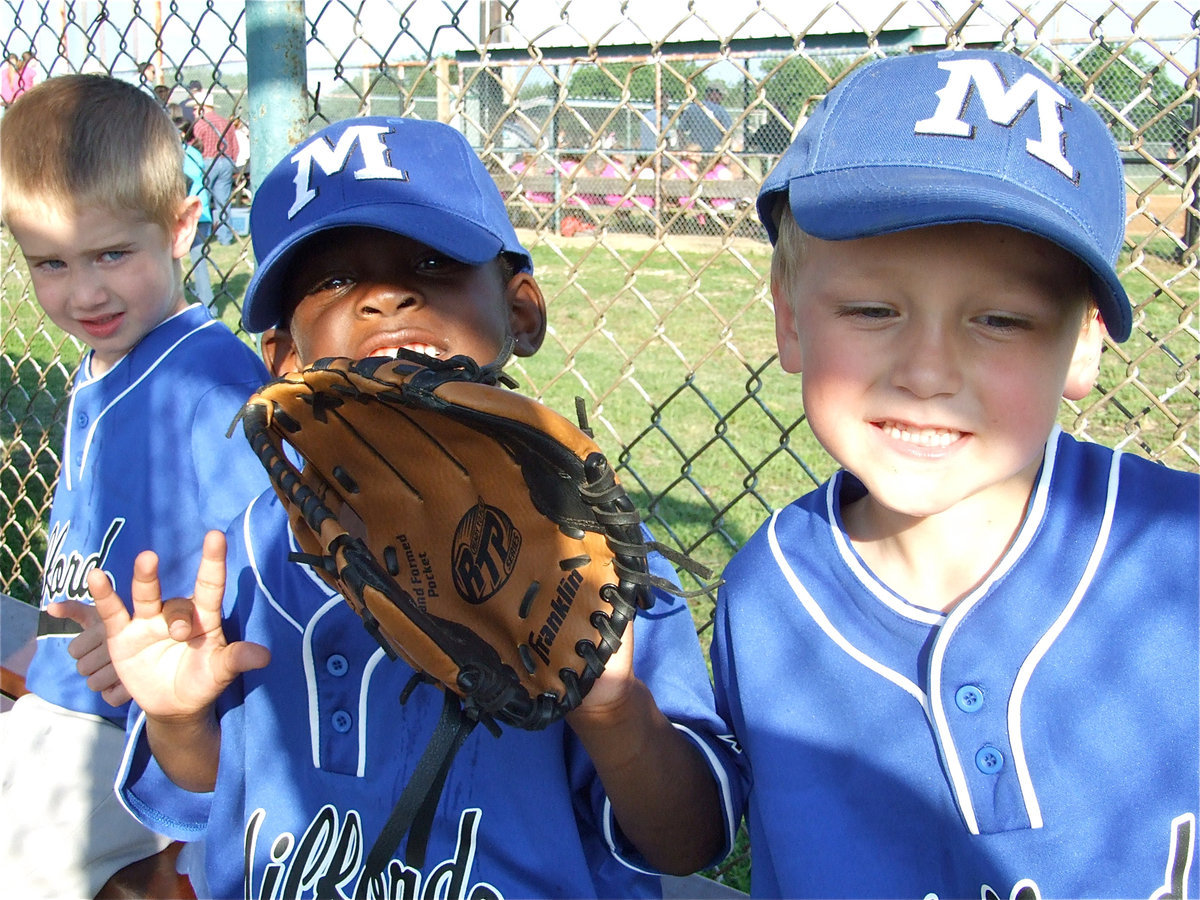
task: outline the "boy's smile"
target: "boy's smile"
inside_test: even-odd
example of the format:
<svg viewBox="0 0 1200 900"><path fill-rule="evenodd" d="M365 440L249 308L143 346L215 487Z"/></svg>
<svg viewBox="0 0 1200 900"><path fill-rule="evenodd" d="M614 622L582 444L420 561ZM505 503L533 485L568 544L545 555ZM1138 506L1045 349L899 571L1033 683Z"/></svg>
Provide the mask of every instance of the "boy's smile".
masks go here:
<svg viewBox="0 0 1200 900"><path fill-rule="evenodd" d="M948 447L963 437L962 432L943 428L918 428L905 423L885 421L877 423L877 427L881 428L889 437L912 445L916 448L939 449Z"/></svg>
<svg viewBox="0 0 1200 900"><path fill-rule="evenodd" d="M1006 227L969 224L920 229L872 238L834 242L806 238L804 259L789 293L791 304L777 300L777 327L782 363L789 371L803 371L804 408L813 431L838 462L861 479L870 491L866 503L905 517L932 517L967 501L982 501L991 519L1019 519L1064 393L1078 400L1091 388L1100 339L1098 326L1083 330L1086 304L1081 288L1087 281L1073 257L1045 240ZM1077 343L1090 351L1073 363Z"/></svg>
<svg viewBox="0 0 1200 900"><path fill-rule="evenodd" d="M473 266L452 259L415 240L393 233L366 227L346 227L320 233L308 240L285 281L284 306L292 311L287 327L264 336L264 348L282 336L285 340L267 359L277 374L305 367L324 357L394 356L400 347L439 358L462 354L484 365L496 359L510 334L516 339L518 355L527 355L536 350L545 316L540 294L530 276L518 274L507 284L499 262Z"/></svg>

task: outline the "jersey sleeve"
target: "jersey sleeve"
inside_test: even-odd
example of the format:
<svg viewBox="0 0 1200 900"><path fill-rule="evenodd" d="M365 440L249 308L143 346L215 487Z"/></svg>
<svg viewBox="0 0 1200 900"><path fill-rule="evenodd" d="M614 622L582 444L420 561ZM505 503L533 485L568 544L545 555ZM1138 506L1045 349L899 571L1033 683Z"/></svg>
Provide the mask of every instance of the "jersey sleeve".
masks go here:
<svg viewBox="0 0 1200 900"><path fill-rule="evenodd" d="M252 500L270 486L266 472L235 419L250 395L263 384L256 371L249 371L241 380L215 385L207 391L197 404L191 437L199 484L208 487L207 496L202 506L205 517L204 528L223 530Z"/></svg>
<svg viewBox="0 0 1200 900"><path fill-rule="evenodd" d="M157 515L156 537L159 541L160 577L165 596L190 596L204 534L211 530L223 531L253 499L269 487L267 474L238 427L230 428L243 405L268 377L264 366L243 343L219 323L208 329L214 333L193 354L193 358L205 356L210 360L206 370L197 370L185 390L180 388L177 440L187 442L178 455L182 458L174 492L188 491L189 516Z"/></svg>
<svg viewBox="0 0 1200 900"><path fill-rule="evenodd" d="M116 782L117 797L130 814L148 828L173 840L188 842L202 838L206 829L213 793L197 793L185 790L172 782L159 766L150 750L145 730L145 715L135 704L131 704L125 756L117 773Z"/></svg>

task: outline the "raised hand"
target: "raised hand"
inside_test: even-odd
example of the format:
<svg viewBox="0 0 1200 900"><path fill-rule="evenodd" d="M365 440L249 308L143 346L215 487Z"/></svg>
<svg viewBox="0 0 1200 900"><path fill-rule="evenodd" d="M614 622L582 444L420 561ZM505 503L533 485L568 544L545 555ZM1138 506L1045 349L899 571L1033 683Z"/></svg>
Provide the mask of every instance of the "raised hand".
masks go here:
<svg viewBox="0 0 1200 900"><path fill-rule="evenodd" d="M227 643L220 623L226 575L224 535L215 531L206 534L192 598L162 599L156 554L145 550L136 558L130 593L133 610L132 617L106 576L96 569L89 573L88 586L106 631L109 655L120 681L149 717L167 720L190 718L207 711L219 695L241 673L266 666L271 656L265 647L247 642ZM119 685L107 689L115 692Z"/></svg>
<svg viewBox="0 0 1200 900"><path fill-rule="evenodd" d="M83 631L70 641L67 648L68 653L77 660L77 671L86 679L88 687L101 695L106 702L115 707L120 706L130 699L130 695L121 682L112 664L108 649L105 625L93 605L73 600L51 603L47 608L48 614L55 618L70 619L83 627Z"/></svg>

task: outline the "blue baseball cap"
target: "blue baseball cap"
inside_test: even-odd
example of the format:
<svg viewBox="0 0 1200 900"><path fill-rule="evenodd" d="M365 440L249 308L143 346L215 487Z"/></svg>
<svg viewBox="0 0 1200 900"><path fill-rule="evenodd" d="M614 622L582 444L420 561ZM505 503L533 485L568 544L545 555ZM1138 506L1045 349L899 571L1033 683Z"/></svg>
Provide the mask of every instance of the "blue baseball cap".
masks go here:
<svg viewBox="0 0 1200 900"><path fill-rule="evenodd" d="M785 194L800 229L822 240L853 239L942 224L973 222L1005 225L1043 237L1077 256L1091 271L1096 301L1109 334L1118 342L1128 338L1132 325L1131 305L1114 269L1125 231L1125 193L1122 168L1114 138L1094 110L1031 63L1012 53L961 50L921 53L875 61L853 71L823 99L760 188L757 211L773 244L778 236L772 214L778 197Z"/></svg>
<svg viewBox="0 0 1200 900"><path fill-rule="evenodd" d="M389 231L421 242L443 254L470 265L481 265L504 253L515 255L518 270L533 272L532 258L517 238L498 187L464 136L452 127L436 121L385 117L362 117L331 123L300 144L272 169L255 192L250 215L250 230L258 265L245 294L241 320L249 331L260 332L281 323L283 282L298 249L304 240L323 231L350 226L365 226Z"/></svg>

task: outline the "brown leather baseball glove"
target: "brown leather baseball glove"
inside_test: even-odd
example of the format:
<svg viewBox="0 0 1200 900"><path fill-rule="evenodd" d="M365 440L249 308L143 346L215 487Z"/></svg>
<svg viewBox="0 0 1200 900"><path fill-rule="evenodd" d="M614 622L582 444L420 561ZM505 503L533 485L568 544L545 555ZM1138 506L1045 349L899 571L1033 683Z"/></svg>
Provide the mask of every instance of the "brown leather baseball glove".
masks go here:
<svg viewBox="0 0 1200 900"><path fill-rule="evenodd" d="M604 455L585 429L500 383L499 363L483 367L464 357L438 360L403 351L399 358L329 359L264 386L240 414L245 432L267 469L308 565L343 595L383 647L447 691L447 709L425 757L376 849L381 863L410 825L431 815L450 760L476 721L540 730L579 704L618 646L637 609L650 603L649 548L639 517ZM409 840L408 860L423 849Z"/></svg>

